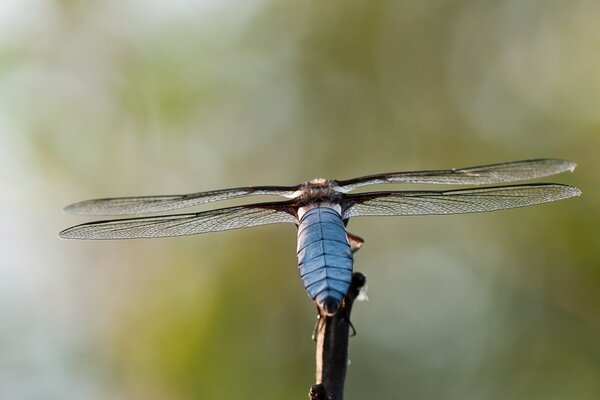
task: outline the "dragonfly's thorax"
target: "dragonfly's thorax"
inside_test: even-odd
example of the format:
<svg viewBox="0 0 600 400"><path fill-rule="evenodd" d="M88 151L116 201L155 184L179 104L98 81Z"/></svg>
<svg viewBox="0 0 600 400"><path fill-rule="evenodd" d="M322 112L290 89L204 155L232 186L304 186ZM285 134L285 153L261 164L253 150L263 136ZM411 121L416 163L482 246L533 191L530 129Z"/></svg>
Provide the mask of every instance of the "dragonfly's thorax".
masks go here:
<svg viewBox="0 0 600 400"><path fill-rule="evenodd" d="M335 180L318 179L314 179L300 185L298 189L294 194L294 198L300 207L307 206L312 204L327 203L332 203L337 204L341 201L343 193L340 189L339 186Z"/></svg>

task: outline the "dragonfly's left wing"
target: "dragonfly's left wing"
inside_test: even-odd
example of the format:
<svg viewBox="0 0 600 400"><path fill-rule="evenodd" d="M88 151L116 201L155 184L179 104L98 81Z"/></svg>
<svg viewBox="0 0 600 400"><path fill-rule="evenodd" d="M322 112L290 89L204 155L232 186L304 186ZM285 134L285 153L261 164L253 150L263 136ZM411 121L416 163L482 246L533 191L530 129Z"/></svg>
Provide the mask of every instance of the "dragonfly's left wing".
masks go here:
<svg viewBox="0 0 600 400"><path fill-rule="evenodd" d="M124 239L170 237L196 234L278 223L296 223L295 211L290 202L277 202L255 204L219 209L196 213L144 217L99 221L86 223L63 230L59 235L62 239Z"/></svg>
<svg viewBox="0 0 600 400"><path fill-rule="evenodd" d="M296 190L298 186L257 186L218 190L178 195L164 195L106 198L88 200L69 205L64 209L67 213L90 215L120 215L162 212L176 209L192 207L212 202L231 199L253 195L275 195L291 197Z"/></svg>
<svg viewBox="0 0 600 400"><path fill-rule="evenodd" d="M359 216L427 215L457 214L483 212L529 206L579 196L582 192L574 187L560 184L540 183L541 184L520 185L444 191L400 191L363 193L345 196L343 205L343 219Z"/></svg>
<svg viewBox="0 0 600 400"><path fill-rule="evenodd" d="M452 169L438 170L411 171L379 174L338 181L339 187L344 191L349 191L362 186L377 184L394 183L429 184L451 184L474 185L494 184L521 181L540 178L568 171L573 171L576 166L575 162L558 159L533 159L528 160Z"/></svg>

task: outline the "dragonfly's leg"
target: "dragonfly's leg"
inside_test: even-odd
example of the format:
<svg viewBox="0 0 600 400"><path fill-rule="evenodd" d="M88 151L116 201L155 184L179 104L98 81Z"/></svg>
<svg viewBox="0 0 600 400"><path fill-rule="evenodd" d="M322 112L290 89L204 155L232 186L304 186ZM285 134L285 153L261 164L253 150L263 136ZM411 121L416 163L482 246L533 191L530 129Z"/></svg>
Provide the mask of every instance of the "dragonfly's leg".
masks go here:
<svg viewBox="0 0 600 400"><path fill-rule="evenodd" d="M317 313L316 322L314 327L312 337L311 335L312 340L316 342L317 340L317 336L324 323L324 319L318 306L317 307Z"/></svg>
<svg viewBox="0 0 600 400"><path fill-rule="evenodd" d="M352 322L351 322L349 318L347 321L349 325L350 331L350 336L353 337L357 335L357 332Z"/></svg>
<svg viewBox="0 0 600 400"><path fill-rule="evenodd" d="M356 336L357 332L353 324L350 319L350 315L349 308L347 307L341 307L342 311L343 309L344 314L342 317L345 322L347 322L350 330L349 336L352 337Z"/></svg>

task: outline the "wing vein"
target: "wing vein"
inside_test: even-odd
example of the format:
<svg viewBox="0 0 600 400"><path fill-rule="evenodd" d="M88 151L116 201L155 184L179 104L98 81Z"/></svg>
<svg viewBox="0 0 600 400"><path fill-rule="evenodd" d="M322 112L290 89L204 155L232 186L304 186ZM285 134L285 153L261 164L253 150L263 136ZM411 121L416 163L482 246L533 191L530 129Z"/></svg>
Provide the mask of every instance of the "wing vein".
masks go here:
<svg viewBox="0 0 600 400"><path fill-rule="evenodd" d="M343 217L347 218L359 216L392 215L432 215L483 212L529 206L560 200L580 195L579 189L568 185L539 183L539 184L505 186L471 189L465 189L445 191L400 191L364 193L346 196Z"/></svg>
<svg viewBox="0 0 600 400"><path fill-rule="evenodd" d="M507 183L540 178L574 170L576 164L570 161L557 159L534 159L528 160L452 169L397 172L371 175L347 180L338 181L340 188L345 191L349 191L367 185L392 183L435 184L453 184L476 185Z"/></svg>
<svg viewBox="0 0 600 400"><path fill-rule="evenodd" d="M193 207L217 201L226 200L255 195L267 195L290 196L297 190L297 186L257 186L218 190L178 195L163 195L108 198L87 200L69 205L64 210L69 213L88 215L116 215L139 214L161 212L184 208Z"/></svg>
<svg viewBox="0 0 600 400"><path fill-rule="evenodd" d="M213 210L192 214L180 214L160 216L130 218L89 222L66 229L60 233L60 237L67 239L121 239L167 237L195 234L241 228L276 223L296 223L295 212L291 206L291 202L277 202L275 203L264 203Z"/></svg>

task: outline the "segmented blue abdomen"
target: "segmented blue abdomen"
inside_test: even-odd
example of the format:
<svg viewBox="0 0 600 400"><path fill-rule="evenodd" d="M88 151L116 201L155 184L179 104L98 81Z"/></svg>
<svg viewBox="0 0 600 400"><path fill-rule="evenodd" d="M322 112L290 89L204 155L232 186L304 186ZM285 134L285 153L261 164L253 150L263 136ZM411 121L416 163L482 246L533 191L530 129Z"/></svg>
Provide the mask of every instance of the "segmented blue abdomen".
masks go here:
<svg viewBox="0 0 600 400"><path fill-rule="evenodd" d="M352 253L341 216L333 208L323 206L309 209L301 218L298 230L297 258L301 279L308 294L327 315L333 315L339 306L340 302L347 293L351 282L353 262Z"/></svg>

